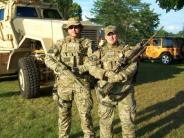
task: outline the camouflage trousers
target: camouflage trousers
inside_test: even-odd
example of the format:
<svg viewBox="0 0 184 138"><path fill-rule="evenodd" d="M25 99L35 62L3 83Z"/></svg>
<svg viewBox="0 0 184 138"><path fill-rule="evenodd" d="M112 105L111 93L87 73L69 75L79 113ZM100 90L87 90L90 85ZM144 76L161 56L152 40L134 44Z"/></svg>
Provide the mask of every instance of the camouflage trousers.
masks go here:
<svg viewBox="0 0 184 138"><path fill-rule="evenodd" d="M114 116L114 111L117 106L119 113L119 117L121 121L122 133L122 137L125 138L135 138L135 127L134 123L136 111L136 103L134 97L134 91L132 88L130 91L129 89L129 94L123 99L119 101L112 101L108 96L102 97L97 90L97 95L99 102L98 114L100 118L100 123L99 121L100 129L100 137L103 138L112 138L113 136L113 126L112 124Z"/></svg>
<svg viewBox="0 0 184 138"><path fill-rule="evenodd" d="M69 87L58 86L59 104L59 118L58 122L59 130L59 138L68 138L69 136L70 131L71 127L71 121L72 115L71 111L72 107L72 101L74 100L76 104L79 114L81 121L81 127L83 131L84 135L84 138L93 138L95 134L94 133L92 121L91 112L92 107L93 103L92 98L90 91L86 91L81 88L82 87L76 86L78 85L74 83L69 85L71 86Z"/></svg>

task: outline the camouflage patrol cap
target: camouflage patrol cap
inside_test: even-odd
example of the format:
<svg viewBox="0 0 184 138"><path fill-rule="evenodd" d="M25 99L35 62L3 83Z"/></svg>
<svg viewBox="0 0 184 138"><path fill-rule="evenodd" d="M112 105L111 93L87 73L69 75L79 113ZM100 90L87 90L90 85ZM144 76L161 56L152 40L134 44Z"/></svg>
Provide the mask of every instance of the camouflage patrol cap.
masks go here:
<svg viewBox="0 0 184 138"><path fill-rule="evenodd" d="M79 25L80 27L81 25L81 29L83 27L78 17L73 17L68 19L66 24L63 25L63 29L68 29L69 27L74 25L75 26Z"/></svg>
<svg viewBox="0 0 184 138"><path fill-rule="evenodd" d="M105 35L107 35L111 32L117 34L117 27L112 25L110 25L104 28L105 32Z"/></svg>

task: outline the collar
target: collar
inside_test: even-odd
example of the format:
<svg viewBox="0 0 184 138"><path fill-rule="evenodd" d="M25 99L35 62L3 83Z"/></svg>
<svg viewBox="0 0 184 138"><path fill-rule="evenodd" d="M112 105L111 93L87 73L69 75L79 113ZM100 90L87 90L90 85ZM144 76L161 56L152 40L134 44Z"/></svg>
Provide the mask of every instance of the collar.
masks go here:
<svg viewBox="0 0 184 138"><path fill-rule="evenodd" d="M67 41L65 42L74 42L79 43L80 42L80 38L71 38L70 36L66 36L65 40Z"/></svg>

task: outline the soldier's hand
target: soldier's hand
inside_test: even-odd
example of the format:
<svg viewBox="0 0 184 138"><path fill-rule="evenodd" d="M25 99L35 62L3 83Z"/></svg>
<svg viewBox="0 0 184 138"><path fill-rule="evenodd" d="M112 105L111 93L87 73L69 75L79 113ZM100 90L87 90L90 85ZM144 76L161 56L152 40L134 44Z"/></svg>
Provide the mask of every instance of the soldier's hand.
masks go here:
<svg viewBox="0 0 184 138"><path fill-rule="evenodd" d="M105 77L111 78L112 77L117 74L112 71L108 71L105 73Z"/></svg>
<svg viewBox="0 0 184 138"><path fill-rule="evenodd" d="M119 82L119 81L123 80L123 77L119 75L116 74L110 77L108 77L108 82L111 83Z"/></svg>
<svg viewBox="0 0 184 138"><path fill-rule="evenodd" d="M81 74L85 72L86 71L84 66L83 65L79 65L78 67L78 71L80 75Z"/></svg>
<svg viewBox="0 0 184 138"><path fill-rule="evenodd" d="M66 68L68 67L63 66L60 66L56 67L55 73L58 74L62 74L63 71L68 69Z"/></svg>
<svg viewBox="0 0 184 138"><path fill-rule="evenodd" d="M79 74L82 74L90 70L88 69L91 67L91 63L89 62L90 63L85 63L85 65L79 65L78 68Z"/></svg>
<svg viewBox="0 0 184 138"><path fill-rule="evenodd" d="M105 40L100 40L99 45L100 48L103 44L104 46Z"/></svg>

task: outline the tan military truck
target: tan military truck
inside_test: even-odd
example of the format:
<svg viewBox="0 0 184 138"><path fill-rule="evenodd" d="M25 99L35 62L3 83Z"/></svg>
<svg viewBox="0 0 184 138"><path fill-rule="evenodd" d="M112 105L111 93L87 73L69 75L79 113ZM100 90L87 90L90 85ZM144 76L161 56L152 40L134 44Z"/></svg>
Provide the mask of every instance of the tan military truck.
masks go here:
<svg viewBox="0 0 184 138"><path fill-rule="evenodd" d="M46 84L54 80L54 76L52 72L46 67L43 60L45 55L50 47L54 45L58 39L64 39L65 33L62 28L63 25L66 21L63 20L62 16L58 10L51 4L47 3L37 0L10 0L6 2L0 2L0 75L10 74L14 73L18 73L18 77L20 88L21 95L26 98L33 98L37 96L41 85ZM84 26L82 33L85 37L91 38L94 46L96 45L97 41L99 26L91 24L83 24Z"/></svg>

